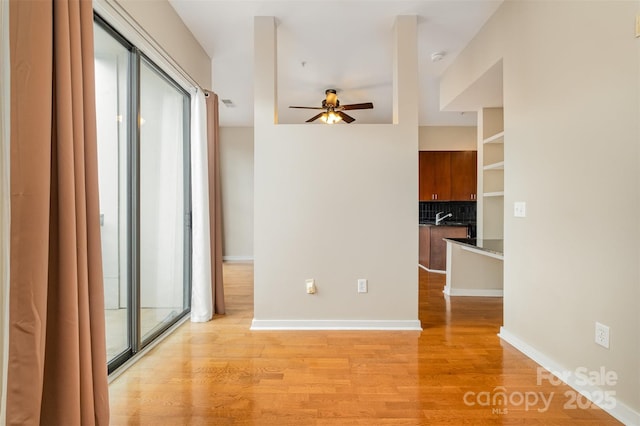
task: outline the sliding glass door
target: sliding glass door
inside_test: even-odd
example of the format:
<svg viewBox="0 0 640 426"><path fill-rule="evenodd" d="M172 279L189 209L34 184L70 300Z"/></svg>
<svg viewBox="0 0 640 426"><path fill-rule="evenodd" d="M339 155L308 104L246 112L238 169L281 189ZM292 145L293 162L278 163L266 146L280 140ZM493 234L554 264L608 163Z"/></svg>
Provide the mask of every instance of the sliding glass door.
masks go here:
<svg viewBox="0 0 640 426"><path fill-rule="evenodd" d="M98 137L100 212L104 288L105 292L105 308L107 355L109 361L130 349L129 325L131 300L129 296L130 282L129 259L130 229L128 221L130 213L128 172L129 118L131 114L129 100L131 96L128 82L132 59L130 50L101 27L95 25L95 51L96 105Z"/></svg>
<svg viewBox="0 0 640 426"><path fill-rule="evenodd" d="M153 64L143 59L140 63L140 103L139 160L139 244L140 266L139 276L140 290L140 322L142 341L146 341L189 308L189 288L183 284L189 282L186 245L188 241L185 225L189 225L188 204L189 187L185 174L188 151L189 100L185 93L159 72Z"/></svg>
<svg viewBox="0 0 640 426"><path fill-rule="evenodd" d="M99 177L107 349L110 372L116 368L188 313L190 306L190 254L191 250L189 157L189 95L159 68L98 17L96 17L95 34L96 101L97 116Z"/></svg>

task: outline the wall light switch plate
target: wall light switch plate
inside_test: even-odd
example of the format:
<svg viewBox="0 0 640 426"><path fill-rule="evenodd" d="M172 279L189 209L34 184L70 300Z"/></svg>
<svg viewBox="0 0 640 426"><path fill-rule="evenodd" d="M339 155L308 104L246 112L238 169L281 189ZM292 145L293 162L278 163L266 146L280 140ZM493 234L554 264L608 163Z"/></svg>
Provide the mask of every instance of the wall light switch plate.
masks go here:
<svg viewBox="0 0 640 426"><path fill-rule="evenodd" d="M526 217L526 203L524 202L514 202L514 217Z"/></svg>
<svg viewBox="0 0 640 426"><path fill-rule="evenodd" d="M358 279L358 293L367 293L368 291L368 286L367 279Z"/></svg>
<svg viewBox="0 0 640 426"><path fill-rule="evenodd" d="M306 290L307 294L314 294L318 291L317 290L314 279L307 279L306 282Z"/></svg>

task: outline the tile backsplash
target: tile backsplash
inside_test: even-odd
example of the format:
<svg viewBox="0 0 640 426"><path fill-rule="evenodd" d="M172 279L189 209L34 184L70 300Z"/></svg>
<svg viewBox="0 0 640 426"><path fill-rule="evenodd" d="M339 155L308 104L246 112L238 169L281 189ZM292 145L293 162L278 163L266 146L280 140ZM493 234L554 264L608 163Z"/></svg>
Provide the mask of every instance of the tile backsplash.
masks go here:
<svg viewBox="0 0 640 426"><path fill-rule="evenodd" d="M447 219L448 221L469 222L476 222L476 201L453 201L449 202L433 201L419 201L419 216L420 222L429 221L434 221L437 213L439 212L452 213L452 217Z"/></svg>

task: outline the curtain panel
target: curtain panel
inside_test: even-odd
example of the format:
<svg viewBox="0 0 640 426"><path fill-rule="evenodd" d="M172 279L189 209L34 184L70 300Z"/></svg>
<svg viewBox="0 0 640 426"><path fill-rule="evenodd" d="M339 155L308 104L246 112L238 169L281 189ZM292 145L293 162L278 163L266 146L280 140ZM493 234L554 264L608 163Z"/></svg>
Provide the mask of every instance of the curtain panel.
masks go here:
<svg viewBox="0 0 640 426"><path fill-rule="evenodd" d="M1 338L0 345L0 424L6 424L6 392L8 341L8 317L9 310L8 306L9 288L9 228L10 224L9 151L9 116L10 82L9 27L9 15L8 2L1 0L0 5L0 331Z"/></svg>
<svg viewBox="0 0 640 426"><path fill-rule="evenodd" d="M11 183L9 371L7 397L7 425L107 425L109 420L107 370L104 327L104 308L99 219L93 40L93 10L91 0L53 0L30 1L10 0L11 101Z"/></svg>
<svg viewBox="0 0 640 426"><path fill-rule="evenodd" d="M192 289L191 322L205 322L211 320L213 316L213 301L211 243L209 200L209 190L207 136L206 105L205 96L201 89L192 90L191 113L191 163L192 185L192 239L193 243L192 252Z"/></svg>
<svg viewBox="0 0 640 426"><path fill-rule="evenodd" d="M213 300L214 313L221 314L225 314L226 310L225 306L222 267L222 224L221 191L219 158L220 158L218 97L215 93L205 90L206 98L207 132L207 144L209 188L209 209L211 221L210 225L211 263L211 274L213 282L212 296Z"/></svg>
<svg viewBox="0 0 640 426"><path fill-rule="evenodd" d="M219 136L218 97L215 93L198 89L192 96L191 150L192 178L193 255L192 309L191 316L192 322L203 322L211 320L214 314L225 314L225 306L222 267L222 232L221 189L219 163Z"/></svg>

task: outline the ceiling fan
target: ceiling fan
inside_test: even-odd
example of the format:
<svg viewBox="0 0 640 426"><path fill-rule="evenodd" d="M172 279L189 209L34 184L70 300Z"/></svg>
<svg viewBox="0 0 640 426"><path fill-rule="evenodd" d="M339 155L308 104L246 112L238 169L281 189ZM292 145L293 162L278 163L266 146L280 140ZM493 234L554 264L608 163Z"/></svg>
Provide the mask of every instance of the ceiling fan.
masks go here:
<svg viewBox="0 0 640 426"><path fill-rule="evenodd" d="M333 124L343 120L348 124L356 120L354 118L342 111L348 110L372 109L374 104L370 102L355 104L341 105L337 97L337 93L335 89L328 89L325 91L326 97L322 102L322 107L289 106L289 108L321 110L324 111L305 121L307 122L312 122L319 119L328 124Z"/></svg>

